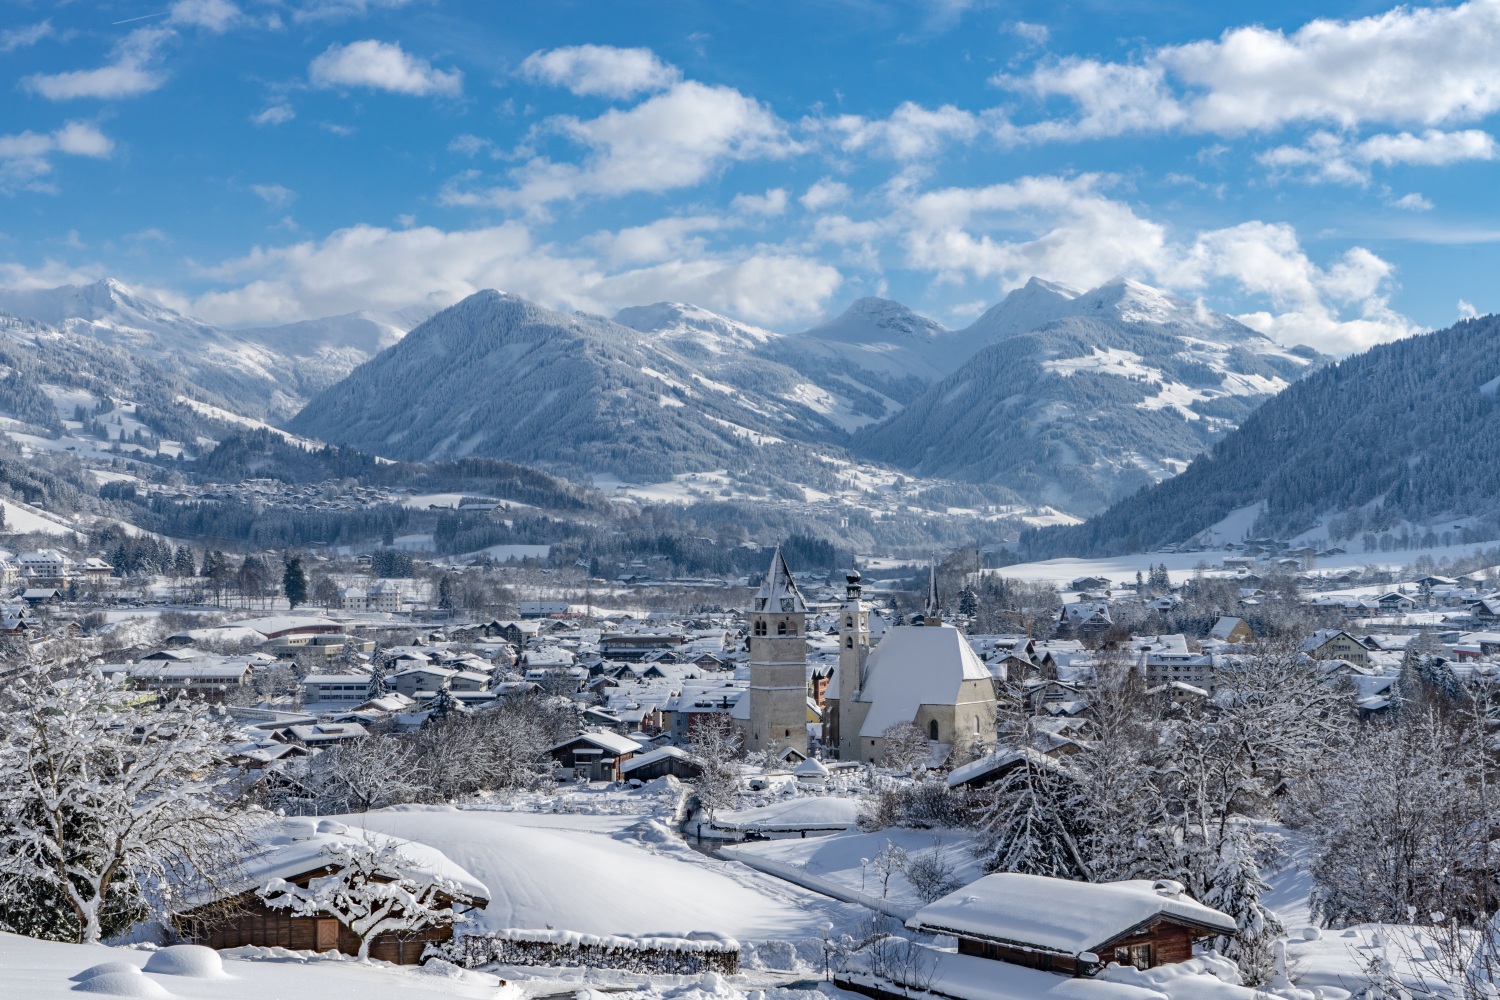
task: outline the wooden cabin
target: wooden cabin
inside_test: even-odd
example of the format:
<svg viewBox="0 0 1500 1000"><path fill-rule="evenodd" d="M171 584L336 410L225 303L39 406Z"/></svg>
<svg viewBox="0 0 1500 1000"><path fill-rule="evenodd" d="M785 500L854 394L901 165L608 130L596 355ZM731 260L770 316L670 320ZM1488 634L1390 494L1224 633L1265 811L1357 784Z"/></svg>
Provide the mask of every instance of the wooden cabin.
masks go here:
<svg viewBox="0 0 1500 1000"><path fill-rule="evenodd" d="M285 948L299 951L359 953L359 938L332 916L294 916L290 910L271 908L257 892L275 878L303 886L336 870L328 861L326 846L340 839L395 841L383 835L345 828L342 824L325 820L314 827L310 820L291 820L257 847L243 862L234 884L219 891L207 891L171 917L171 924L185 941L218 949L248 946ZM410 854L413 870L453 883L460 888L454 894L441 896L448 908L462 911L485 908L489 900L489 889L437 850L426 845L397 841L403 854ZM398 964L418 965L428 944L450 941L455 931L451 923L408 933L383 932L371 942L369 957Z"/></svg>
<svg viewBox="0 0 1500 1000"><path fill-rule="evenodd" d="M1196 942L1215 935L1233 936L1238 930L1232 917L1188 898L1179 882L1138 880L1107 883L1087 883L1015 873L991 874L922 908L906 923L910 930L956 937L959 953L1074 976L1090 976L1112 962L1144 969L1190 960Z"/></svg>

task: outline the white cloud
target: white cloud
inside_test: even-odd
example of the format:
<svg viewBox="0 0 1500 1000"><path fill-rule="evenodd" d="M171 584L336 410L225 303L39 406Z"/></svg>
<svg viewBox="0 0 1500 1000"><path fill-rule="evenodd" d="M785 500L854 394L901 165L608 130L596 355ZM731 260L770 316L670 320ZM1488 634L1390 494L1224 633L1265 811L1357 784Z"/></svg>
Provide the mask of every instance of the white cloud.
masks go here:
<svg viewBox="0 0 1500 1000"><path fill-rule="evenodd" d="M590 256L562 254L534 243L527 227L512 221L499 226L459 231L423 227L398 230L362 225L338 231L321 240L257 250L206 271L204 275L230 287L202 295L188 306L193 314L229 327L286 322L365 309L396 309L423 302L442 307L485 287L510 291L552 307L609 313L623 306L667 299L691 301L761 323L804 321L819 315L840 284L839 271L818 261L773 250L754 250L731 256L705 256L613 271Z"/></svg>
<svg viewBox="0 0 1500 1000"><path fill-rule="evenodd" d="M51 100L69 100L83 98L111 99L135 96L157 90L165 81L166 75L149 67L160 46L176 34L168 27L147 27L131 31L113 50L113 61L97 69L68 71L51 74L34 74L23 79L22 84L26 89Z"/></svg>
<svg viewBox="0 0 1500 1000"><path fill-rule="evenodd" d="M362 40L342 46L332 45L309 64L309 80L318 87L363 87L417 96L457 96L462 90L462 72L456 69L447 71L437 70L427 61L404 52L399 44L370 40Z"/></svg>
<svg viewBox="0 0 1500 1000"><path fill-rule="evenodd" d="M1393 199L1386 203L1392 207L1409 211L1431 211L1435 205L1428 199L1418 192L1413 192Z"/></svg>
<svg viewBox="0 0 1500 1000"><path fill-rule="evenodd" d="M896 159L907 160L928 157L938 152L949 142L969 142L981 132L981 121L978 116L949 104L930 110L912 102L904 102L885 120L872 120L854 115L841 115L825 122L808 121L810 127L829 129L837 136L843 149L850 152L871 149Z"/></svg>
<svg viewBox="0 0 1500 1000"><path fill-rule="evenodd" d="M1015 21L1007 26L1011 33L1031 44L1037 46L1045 45L1050 37L1050 32L1046 25L1022 21Z"/></svg>
<svg viewBox="0 0 1500 1000"><path fill-rule="evenodd" d="M602 254L611 265L656 263L687 255L702 257L706 250L706 243L699 234L724 229L724 221L714 216L701 215L660 219L644 225L629 227L614 232L606 231L589 236L584 242Z"/></svg>
<svg viewBox="0 0 1500 1000"><path fill-rule="evenodd" d="M51 157L57 153L94 158L106 158L113 153L114 143L92 124L74 121L50 133L23 132L11 135L0 135L0 191L8 191L49 173L52 168Z"/></svg>
<svg viewBox="0 0 1500 1000"><path fill-rule="evenodd" d="M46 38L58 35L49 19L34 24L10 29L0 32L0 52L9 52L36 44Z"/></svg>
<svg viewBox="0 0 1500 1000"><path fill-rule="evenodd" d="M850 196L850 188L844 183L825 177L811 185L799 200L805 209L815 212L846 201Z"/></svg>
<svg viewBox="0 0 1500 1000"><path fill-rule="evenodd" d="M283 208L296 199L296 192L280 184L252 184L249 189L269 207L276 208Z"/></svg>
<svg viewBox="0 0 1500 1000"><path fill-rule="evenodd" d="M491 147L493 143L489 140L472 134L464 133L454 138L448 145L448 151L454 152L469 156L473 156Z"/></svg>
<svg viewBox="0 0 1500 1000"><path fill-rule="evenodd" d="M406 6L412 0L304 0L293 9L292 18L296 21L336 20L360 17L367 14L373 9L394 9Z"/></svg>
<svg viewBox="0 0 1500 1000"><path fill-rule="evenodd" d="M1076 114L1068 120L1046 120L1005 130L1014 139L1075 139L1172 128L1201 133L1234 134L1271 129L1292 123L1328 123L1351 129L1363 124L1438 126L1480 118L1500 109L1500 63L1492 55L1500 44L1500 5L1491 0L1476 1L1452 7L1398 7L1386 13L1355 20L1316 19L1290 34L1257 26L1229 29L1216 39L1159 48L1128 64L1074 58L1051 62L1021 76L1000 74L992 82L1046 101L1060 97L1076 105Z"/></svg>
<svg viewBox="0 0 1500 1000"><path fill-rule="evenodd" d="M785 213L788 202L788 192L783 188L768 189L763 195L744 193L736 195L731 202L731 210L739 214L770 216L779 216Z"/></svg>
<svg viewBox="0 0 1500 1000"><path fill-rule="evenodd" d="M1478 318L1479 313L1475 306L1460 297L1457 304L1458 315L1460 320L1466 320Z"/></svg>
<svg viewBox="0 0 1500 1000"><path fill-rule="evenodd" d="M787 135L784 124L762 104L731 88L685 81L628 109L612 109L597 118L582 120L568 115L551 119L543 127L583 146L588 151L581 164L561 163L539 156L513 172L516 187L472 190L459 183L450 184L441 197L448 204L518 207L534 213L550 202L590 195L616 196L634 192L657 192L697 185L723 166L736 161L782 158L800 149Z"/></svg>
<svg viewBox="0 0 1500 1000"><path fill-rule="evenodd" d="M1347 137L1324 131L1314 132L1301 147L1283 146L1264 151L1256 156L1259 162L1271 168L1273 175L1292 175L1304 180L1364 185L1369 182L1372 164L1438 166L1467 161L1491 161L1500 156L1500 147L1491 135L1481 130L1451 131L1427 130L1419 135L1410 133L1378 134L1357 142Z"/></svg>
<svg viewBox="0 0 1500 1000"><path fill-rule="evenodd" d="M1285 343L1305 343L1339 354L1417 332L1418 327L1389 307L1392 265L1362 248L1353 248L1324 268L1307 256L1291 226L1254 221L1222 229L1200 231L1187 239L1175 238L1166 226L1138 215L1132 207L1107 195L1113 179L1100 174L1075 177L1029 177L981 188L951 188L922 193L896 209L908 264L954 284L976 279L1010 289L1035 274L1087 288L1120 275L1133 277L1187 293L1232 289L1238 298L1266 301L1271 308L1241 316L1241 320Z"/></svg>
<svg viewBox="0 0 1500 1000"><path fill-rule="evenodd" d="M533 81L566 88L576 95L627 98L643 93L662 90L678 82L681 77L680 71L660 60L649 48L621 48L589 44L534 52L522 62L519 71L522 76Z"/></svg>
<svg viewBox="0 0 1500 1000"><path fill-rule="evenodd" d="M196 26L215 33L222 33L241 19L243 15L239 8L228 0L176 0L169 9L171 22Z"/></svg>
<svg viewBox="0 0 1500 1000"><path fill-rule="evenodd" d="M80 268L48 258L38 267L33 268L16 262L0 262L0 288L19 290L48 289L67 284L88 284L105 277L107 272L98 265Z"/></svg>
<svg viewBox="0 0 1500 1000"><path fill-rule="evenodd" d="M269 106L251 117L252 123L263 126L283 124L295 118L295 112L287 103L277 103Z"/></svg>

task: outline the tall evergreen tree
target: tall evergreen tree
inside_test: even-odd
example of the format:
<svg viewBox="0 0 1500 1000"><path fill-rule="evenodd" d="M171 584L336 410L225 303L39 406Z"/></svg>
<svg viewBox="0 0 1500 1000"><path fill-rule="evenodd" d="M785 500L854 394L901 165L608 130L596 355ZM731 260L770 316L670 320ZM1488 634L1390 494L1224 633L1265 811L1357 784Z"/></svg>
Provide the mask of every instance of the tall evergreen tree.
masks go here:
<svg viewBox="0 0 1500 1000"><path fill-rule="evenodd" d="M283 588L291 609L306 602L308 597L308 584L300 556L292 556L286 560L283 575Z"/></svg>

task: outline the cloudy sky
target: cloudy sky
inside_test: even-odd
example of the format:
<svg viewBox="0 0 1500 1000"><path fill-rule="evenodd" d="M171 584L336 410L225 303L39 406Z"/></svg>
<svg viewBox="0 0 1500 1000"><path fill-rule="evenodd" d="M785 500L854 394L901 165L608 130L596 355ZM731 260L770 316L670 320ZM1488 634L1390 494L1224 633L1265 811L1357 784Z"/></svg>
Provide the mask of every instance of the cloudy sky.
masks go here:
<svg viewBox="0 0 1500 1000"><path fill-rule="evenodd" d="M1034 274L1084 288L1123 274L1201 300L1281 339L1343 353L1500 307L1495 123L1500 101L1500 0L1399 8L1371 2L1205 4L1198 0L878 0L528 2L417 0L0 0L0 285L46 286L112 275L216 324L246 326L452 300L494 286L556 306L600 312L665 299L689 301L779 330L800 330L864 295L887 295L956 327Z"/></svg>

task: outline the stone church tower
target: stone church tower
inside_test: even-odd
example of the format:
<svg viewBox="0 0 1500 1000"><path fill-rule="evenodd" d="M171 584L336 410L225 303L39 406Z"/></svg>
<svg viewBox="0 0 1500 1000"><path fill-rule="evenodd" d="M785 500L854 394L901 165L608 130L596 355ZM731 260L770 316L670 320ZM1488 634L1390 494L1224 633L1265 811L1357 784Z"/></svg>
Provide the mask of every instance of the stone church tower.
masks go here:
<svg viewBox="0 0 1500 1000"><path fill-rule="evenodd" d="M825 708L824 745L830 756L843 758L842 746L845 733L856 738L865 713L856 698L863 683L866 662L870 649L869 614L862 602L861 576L857 570L851 570L846 577L846 602L840 618L839 637L839 661L835 671L834 686Z"/></svg>
<svg viewBox="0 0 1500 1000"><path fill-rule="evenodd" d="M745 742L749 752L790 747L807 755L807 648L805 639L807 608L778 546L762 586L754 598L751 610L749 719Z"/></svg>

